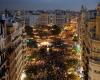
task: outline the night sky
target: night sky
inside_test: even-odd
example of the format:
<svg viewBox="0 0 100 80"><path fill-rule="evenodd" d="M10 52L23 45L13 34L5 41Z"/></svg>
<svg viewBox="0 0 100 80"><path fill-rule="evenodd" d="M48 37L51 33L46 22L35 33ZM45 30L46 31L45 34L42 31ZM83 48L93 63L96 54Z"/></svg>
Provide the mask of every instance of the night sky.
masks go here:
<svg viewBox="0 0 100 80"><path fill-rule="evenodd" d="M76 10L80 10L81 5L85 5L88 9L95 9L95 8L97 4L98 1L99 3L100 0L0 0L0 9L10 8L11 9L33 9L31 10L36 9L67 9Z"/></svg>

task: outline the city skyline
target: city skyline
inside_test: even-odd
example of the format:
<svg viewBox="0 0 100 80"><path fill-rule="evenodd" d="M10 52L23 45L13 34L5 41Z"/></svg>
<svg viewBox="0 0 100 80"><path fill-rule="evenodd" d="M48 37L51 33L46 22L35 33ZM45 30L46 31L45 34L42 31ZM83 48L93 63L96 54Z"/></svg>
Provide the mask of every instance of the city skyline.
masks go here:
<svg viewBox="0 0 100 80"><path fill-rule="evenodd" d="M74 0L76 1L70 0L0 0L0 9L6 9L4 8L13 9L28 9L32 10L41 9L47 9L45 10L51 9L49 10L56 9L64 9L64 10L68 9L75 10L80 10L82 4L83 5L85 6L89 9L95 9L95 8L97 4L98 1L99 3L99 0Z"/></svg>

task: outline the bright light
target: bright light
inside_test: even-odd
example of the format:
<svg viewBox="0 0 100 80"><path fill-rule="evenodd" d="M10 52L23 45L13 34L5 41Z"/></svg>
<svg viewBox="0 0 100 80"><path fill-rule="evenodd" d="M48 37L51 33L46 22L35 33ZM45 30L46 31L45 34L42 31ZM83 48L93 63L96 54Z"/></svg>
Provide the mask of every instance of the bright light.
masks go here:
<svg viewBox="0 0 100 80"><path fill-rule="evenodd" d="M31 60L35 61L37 59L34 58Z"/></svg>
<svg viewBox="0 0 100 80"><path fill-rule="evenodd" d="M21 80L24 80L26 77L26 75L24 71L23 72L21 75Z"/></svg>
<svg viewBox="0 0 100 80"><path fill-rule="evenodd" d="M43 45L41 46L45 45L44 46L48 45L46 46L52 45L50 43L45 41L46 42L41 42L40 45Z"/></svg>
<svg viewBox="0 0 100 80"><path fill-rule="evenodd" d="M44 29L45 32L49 31L47 30L49 29Z"/></svg>
<svg viewBox="0 0 100 80"><path fill-rule="evenodd" d="M49 52L49 48L47 48L48 53Z"/></svg>
<svg viewBox="0 0 100 80"><path fill-rule="evenodd" d="M49 23L51 24L48 24L48 26L53 26L53 23Z"/></svg>
<svg viewBox="0 0 100 80"><path fill-rule="evenodd" d="M70 74L74 72L74 68L70 68L70 70L69 68L67 73Z"/></svg>
<svg viewBox="0 0 100 80"><path fill-rule="evenodd" d="M77 45L77 48L80 49L80 45Z"/></svg>

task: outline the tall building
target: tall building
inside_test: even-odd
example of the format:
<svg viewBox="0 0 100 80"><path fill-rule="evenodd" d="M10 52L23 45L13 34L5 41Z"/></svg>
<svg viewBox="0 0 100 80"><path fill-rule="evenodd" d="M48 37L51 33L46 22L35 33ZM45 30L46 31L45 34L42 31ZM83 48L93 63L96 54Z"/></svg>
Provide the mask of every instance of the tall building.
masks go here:
<svg viewBox="0 0 100 80"><path fill-rule="evenodd" d="M64 26L64 25L66 22L66 12L62 10L57 10L55 11L56 17L56 25L60 26Z"/></svg>
<svg viewBox="0 0 100 80"><path fill-rule="evenodd" d="M24 28L25 24L24 23L24 19L23 15L25 14L20 15L22 14L18 11L19 12L16 12L14 19L14 21L12 22L8 22L7 27L9 29L6 29L11 31L9 31L10 33L10 38L11 44L8 49L9 54L8 55L8 64L9 66L8 65L9 71L9 80L20 80L20 76L23 68L24 63L23 56L24 58L23 49L23 45L22 32Z"/></svg>
<svg viewBox="0 0 100 80"><path fill-rule="evenodd" d="M48 19L49 21L48 13L44 12L40 14L38 20L38 24L43 25L48 25Z"/></svg>
<svg viewBox="0 0 100 80"><path fill-rule="evenodd" d="M5 16L6 15L2 14L0 16L0 80L9 80L8 78L8 74L7 63L7 59L6 48L5 45L6 47L5 42L4 40L6 35L5 30L6 32L6 25Z"/></svg>
<svg viewBox="0 0 100 80"><path fill-rule="evenodd" d="M48 24L52 25L56 24L56 15L53 13L49 13L48 18Z"/></svg>
<svg viewBox="0 0 100 80"><path fill-rule="evenodd" d="M80 37L81 43L83 49L82 53L83 51L83 60L84 72L85 80L99 80L100 72L100 53L99 55L100 51L100 3L97 5L97 9L96 10L92 10L86 11L87 10L82 7L81 19L79 29L80 33L79 31L80 36L79 34Z"/></svg>
<svg viewBox="0 0 100 80"><path fill-rule="evenodd" d="M96 14L95 24L92 29L94 30L90 33L92 33L91 40L91 51L89 61L89 76L90 80L98 80L100 75L100 53L99 55L100 51L100 2L97 7L97 16Z"/></svg>
<svg viewBox="0 0 100 80"><path fill-rule="evenodd" d="M19 10L17 14L17 12L14 13L16 14L12 16L8 14L8 11L5 11L5 15L3 15L1 20L0 21L0 80L20 80L20 78L22 71L24 63L23 56L24 58L23 49L23 45L22 32L24 28L25 24L24 21L24 17L21 15L20 14Z"/></svg>
<svg viewBox="0 0 100 80"><path fill-rule="evenodd" d="M35 13L34 14L27 12L25 12L25 18L26 26L30 26L33 27L38 24L38 20L39 14Z"/></svg>
<svg viewBox="0 0 100 80"><path fill-rule="evenodd" d="M66 11L60 10L56 10L53 12L51 12L47 13L49 12L44 12L40 13L38 20L38 23L42 25L57 25L62 27L63 25L64 27L64 23L65 24L67 20L65 19L67 18L65 12Z"/></svg>
<svg viewBox="0 0 100 80"><path fill-rule="evenodd" d="M26 16L25 14L26 20L26 25L30 26L41 25L57 25L62 27L63 26L68 22L70 22L70 20L75 18L75 17L79 15L79 13L77 12L71 11L57 10L47 10L45 11L42 10L38 11L27 11L25 12Z"/></svg>

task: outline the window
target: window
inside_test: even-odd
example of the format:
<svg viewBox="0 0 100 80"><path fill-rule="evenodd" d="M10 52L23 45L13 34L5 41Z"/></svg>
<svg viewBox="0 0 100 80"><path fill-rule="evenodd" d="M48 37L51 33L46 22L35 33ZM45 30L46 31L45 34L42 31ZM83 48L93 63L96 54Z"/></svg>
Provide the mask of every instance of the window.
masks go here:
<svg viewBox="0 0 100 80"><path fill-rule="evenodd" d="M0 66L1 64L1 55L0 57Z"/></svg>
<svg viewBox="0 0 100 80"><path fill-rule="evenodd" d="M0 36L2 33L2 24L0 22Z"/></svg>
<svg viewBox="0 0 100 80"><path fill-rule="evenodd" d="M89 67L90 72L92 70L90 66Z"/></svg>
<svg viewBox="0 0 100 80"><path fill-rule="evenodd" d="M100 74L100 71L95 70L93 71L97 74Z"/></svg>

